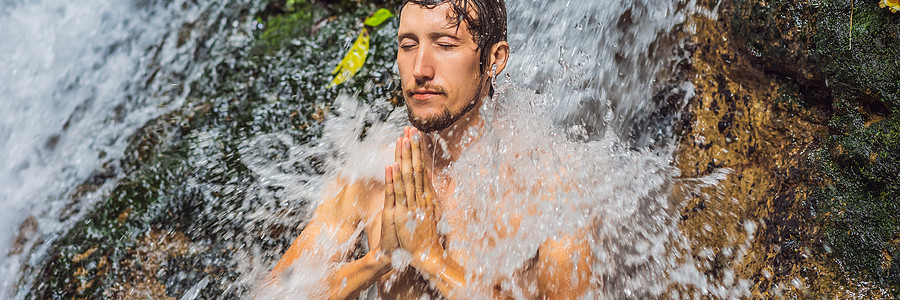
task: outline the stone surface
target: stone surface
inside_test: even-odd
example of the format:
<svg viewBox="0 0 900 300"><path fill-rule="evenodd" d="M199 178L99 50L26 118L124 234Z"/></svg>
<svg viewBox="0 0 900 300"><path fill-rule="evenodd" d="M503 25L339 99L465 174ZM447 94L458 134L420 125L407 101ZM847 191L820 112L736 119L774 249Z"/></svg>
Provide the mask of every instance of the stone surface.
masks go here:
<svg viewBox="0 0 900 300"><path fill-rule="evenodd" d="M300 232L309 199L294 199L284 193L285 185L260 180L260 175L250 170L240 150L247 141L273 134L285 135L288 143L303 144L321 135L321 123L337 95L361 93L359 99L379 108L380 117L385 117L393 108L395 78L390 70L396 50L394 34L397 22L388 22L371 33L372 52L364 68L352 80L336 88L327 89L331 71L343 55L345 44L357 34L366 15L381 7L397 5L390 1L299 1L288 7L285 1L270 1L245 12L260 11L257 15L240 16L245 20L255 18L260 25L248 40L238 40L215 57L217 61L193 87L183 107L149 122L132 136L124 160L113 163L83 184L72 198L73 203L94 191L106 179L124 174L114 189L83 219L53 242L46 265L35 266L38 277L30 299L91 298L140 299L176 299L196 290L198 299L236 299L247 296L255 283L252 278L242 278L240 272L250 272L253 264L270 266ZM316 156L296 163L283 161L286 145L275 143L259 149L269 162L280 164L281 171L297 175L322 173ZM33 225L23 224L21 232L26 233Z"/></svg>
<svg viewBox="0 0 900 300"><path fill-rule="evenodd" d="M693 236L696 245L714 248L708 273L712 277L733 265L740 277L753 279L753 297L828 295L834 297L890 297L898 292L898 267L894 260L898 252L898 192L900 188L897 121L900 63L898 36L900 20L870 1L771 1L737 0L722 2L717 20L697 18L696 50L691 59L698 96L691 101L687 128L679 146L678 165L686 177L704 176L721 167L733 170L722 183L695 193L684 214L683 230ZM728 257L729 249L746 237L739 226L748 221L757 223L746 258L738 261Z"/></svg>

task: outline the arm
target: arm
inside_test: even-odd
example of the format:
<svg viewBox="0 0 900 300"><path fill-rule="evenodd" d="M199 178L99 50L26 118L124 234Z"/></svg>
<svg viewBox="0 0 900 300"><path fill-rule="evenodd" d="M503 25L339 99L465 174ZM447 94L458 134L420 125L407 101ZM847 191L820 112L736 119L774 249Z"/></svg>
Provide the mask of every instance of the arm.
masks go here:
<svg viewBox="0 0 900 300"><path fill-rule="evenodd" d="M577 299L585 294L590 286L591 269L593 258L589 245L584 232L579 232L578 234L544 242L539 248L536 268L538 284L538 290L542 299Z"/></svg>
<svg viewBox="0 0 900 300"><path fill-rule="evenodd" d="M333 239L338 243L347 243L352 236L362 218L357 203L365 199L367 189L361 184L346 185L336 197L327 199L316 209L310 222L300 235L296 239L267 277L266 285L277 285L279 276L292 265L300 256L316 251L315 247L322 234L334 234ZM342 265L331 273L324 283L328 286L328 299L345 299L355 297L362 291L373 284L376 280L388 272L390 268L389 256L383 255L377 246L360 259ZM348 255L345 250L331 255L326 258L333 262L338 262Z"/></svg>
<svg viewBox="0 0 900 300"><path fill-rule="evenodd" d="M375 249L366 254L365 256L357 260L342 266L331 275L328 280L329 292L328 299L349 299L358 297L359 293L373 284L380 278L389 272L391 266L385 255L379 253L381 250Z"/></svg>
<svg viewBox="0 0 900 300"><path fill-rule="evenodd" d="M467 285L465 278L466 270L451 258L445 254L443 249L438 246L431 249L427 255L422 256L418 256L411 261L411 265L425 278L437 288L441 295L448 299L467 299L453 293L462 289ZM499 285L495 285L492 289L492 299L513 299L502 294Z"/></svg>

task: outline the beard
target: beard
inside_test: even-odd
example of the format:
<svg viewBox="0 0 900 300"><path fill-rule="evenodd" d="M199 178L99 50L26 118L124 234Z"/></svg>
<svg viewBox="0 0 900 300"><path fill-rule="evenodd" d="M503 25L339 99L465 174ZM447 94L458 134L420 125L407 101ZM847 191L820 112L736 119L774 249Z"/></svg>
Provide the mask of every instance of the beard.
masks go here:
<svg viewBox="0 0 900 300"><path fill-rule="evenodd" d="M451 112L449 108L445 107L443 109L438 115L427 118L415 115L407 103L407 110L408 118L412 126L413 126L422 132L428 133L443 130L451 126L474 108L479 101L478 97L482 92L483 88L479 85L474 98L470 100L462 110L455 113Z"/></svg>
<svg viewBox="0 0 900 300"><path fill-rule="evenodd" d="M474 108L477 104L477 100L473 98L461 112L455 114L445 107L438 115L427 118L420 117L414 115L411 109L407 105L407 113L411 125L418 129L419 131L427 133L444 130L454 124L463 116Z"/></svg>

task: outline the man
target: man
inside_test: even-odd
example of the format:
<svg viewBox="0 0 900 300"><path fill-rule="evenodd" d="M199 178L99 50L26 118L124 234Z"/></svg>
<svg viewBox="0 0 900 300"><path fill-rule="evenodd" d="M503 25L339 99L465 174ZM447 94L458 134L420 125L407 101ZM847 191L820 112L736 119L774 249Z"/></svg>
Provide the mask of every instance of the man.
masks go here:
<svg viewBox="0 0 900 300"><path fill-rule="evenodd" d="M361 258L341 265L327 274L328 298L340 299L353 298L375 283L382 298L418 299L424 294L449 298L471 297L474 283L466 281L478 277L460 263L475 254L465 249L446 249L446 245L455 240L471 239L460 230L466 220L454 208L453 192L456 180L442 171L459 158L475 138L469 129L484 130L479 110L484 98L492 95L491 79L505 68L509 53L509 45L506 41L506 14L504 0L408 0L401 9L398 42L397 62L410 122L416 129L406 128L395 144L395 162L385 167L384 181L362 179L354 182L338 179L335 185L340 191L336 197L326 199L316 210L310 222L272 271L273 280L286 270L304 253L315 251L315 241L327 233L342 244L351 241L358 226L364 227L370 251ZM586 241L576 236L544 241L530 263L523 267L520 283L529 287L524 297L557 299L582 297L590 285L590 254ZM480 294L497 298L511 298L511 294L497 282L489 282ZM399 253L408 253L409 266L395 271L392 263ZM437 229L440 218L451 219L449 232L439 233ZM349 253L333 253L330 257L336 262L348 257Z"/></svg>

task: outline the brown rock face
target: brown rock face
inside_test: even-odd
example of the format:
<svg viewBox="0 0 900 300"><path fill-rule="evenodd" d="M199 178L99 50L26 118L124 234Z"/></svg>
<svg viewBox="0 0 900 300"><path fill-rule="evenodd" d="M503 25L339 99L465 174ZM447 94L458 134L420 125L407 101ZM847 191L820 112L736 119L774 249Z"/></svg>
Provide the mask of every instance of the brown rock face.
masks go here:
<svg viewBox="0 0 900 300"><path fill-rule="evenodd" d="M694 20L697 30L691 41L694 48L689 75L698 92L691 101L685 127L676 157L677 165L685 178L696 178L727 170L731 172L718 185L685 191L689 200L682 214L682 230L692 241L696 259L709 262L703 266L709 278L722 278L724 270L734 270L737 277L752 280L751 298L763 297L829 295L833 297L890 297L889 291L858 279L850 278L837 261L827 254L829 248L823 243L816 212L817 207L810 196L813 189L828 183L828 178L820 178L810 156L822 147L829 134L829 122L833 115L831 91L825 85L825 75L817 69L817 58L810 39L810 27L797 27L795 23L784 23L785 19L815 23L815 15L802 11L808 3L776 1L768 4L750 0L735 0L722 2L717 20L700 17ZM764 18L760 21L737 22L738 18ZM745 230L746 221L756 225L754 232ZM798 14L773 16L772 11ZM700 249L711 250L712 255L700 255ZM746 255L741 257L740 245L745 245ZM774 27L757 28L761 24Z"/></svg>
<svg viewBox="0 0 900 300"><path fill-rule="evenodd" d="M166 287L157 280L157 274L166 268L165 264L167 260L189 253L191 243L183 234L176 232L169 232L154 230L142 237L135 248L129 250L131 259L121 262L123 268L131 271L123 278L119 278L118 283L108 290L104 291L104 296L117 299L176 299L167 295Z"/></svg>

